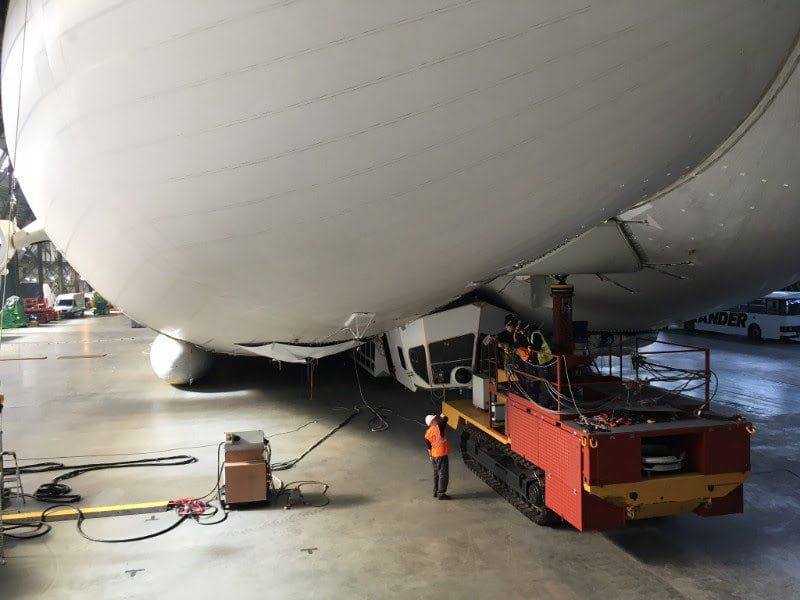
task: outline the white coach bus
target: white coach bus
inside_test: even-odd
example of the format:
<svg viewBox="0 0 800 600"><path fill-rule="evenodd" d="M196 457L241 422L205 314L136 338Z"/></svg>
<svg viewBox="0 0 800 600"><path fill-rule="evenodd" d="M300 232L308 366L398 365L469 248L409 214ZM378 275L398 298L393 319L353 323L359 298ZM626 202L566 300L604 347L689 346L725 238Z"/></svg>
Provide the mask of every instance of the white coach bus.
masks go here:
<svg viewBox="0 0 800 600"><path fill-rule="evenodd" d="M750 302L721 311L710 313L686 322L683 327L690 331L707 331L745 336L753 340L770 339L795 339L800 337L800 292L777 291Z"/></svg>

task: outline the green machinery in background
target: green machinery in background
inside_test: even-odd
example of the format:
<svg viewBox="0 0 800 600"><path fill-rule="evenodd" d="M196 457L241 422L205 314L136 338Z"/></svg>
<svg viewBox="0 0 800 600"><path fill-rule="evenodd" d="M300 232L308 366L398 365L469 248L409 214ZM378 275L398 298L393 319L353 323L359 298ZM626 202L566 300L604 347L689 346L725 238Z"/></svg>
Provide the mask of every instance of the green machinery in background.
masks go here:
<svg viewBox="0 0 800 600"><path fill-rule="evenodd" d="M15 328L26 327L28 322L28 318L24 310L23 303L19 296L11 296L6 300L2 310L2 315L1 317L3 329L11 329Z"/></svg>
<svg viewBox="0 0 800 600"><path fill-rule="evenodd" d="M97 316L108 315L110 306L107 300L101 296L96 290L93 297L94 311L94 315Z"/></svg>

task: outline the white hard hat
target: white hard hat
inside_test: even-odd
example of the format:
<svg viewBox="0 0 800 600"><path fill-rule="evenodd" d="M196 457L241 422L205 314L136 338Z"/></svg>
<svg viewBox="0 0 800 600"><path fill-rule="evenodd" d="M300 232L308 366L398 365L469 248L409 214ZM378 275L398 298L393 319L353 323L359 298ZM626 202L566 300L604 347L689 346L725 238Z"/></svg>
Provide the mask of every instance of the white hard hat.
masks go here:
<svg viewBox="0 0 800 600"><path fill-rule="evenodd" d="M436 418L435 415L427 415L425 418L425 422L426 426L430 426L430 425L435 418Z"/></svg>

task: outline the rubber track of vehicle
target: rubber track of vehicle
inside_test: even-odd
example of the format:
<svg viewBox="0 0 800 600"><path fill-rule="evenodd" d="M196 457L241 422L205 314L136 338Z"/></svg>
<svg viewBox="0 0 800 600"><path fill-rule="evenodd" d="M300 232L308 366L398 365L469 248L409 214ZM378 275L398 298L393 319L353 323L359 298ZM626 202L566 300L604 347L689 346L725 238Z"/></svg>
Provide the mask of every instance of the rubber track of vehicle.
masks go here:
<svg viewBox="0 0 800 600"><path fill-rule="evenodd" d="M466 433L477 438L482 444L492 445L513 457L515 461L539 473L543 476L543 472L532 464L517 455L510 452L506 446L501 444L483 432L470 425L466 425L461 437L461 445L462 459L465 465L497 493L531 521L541 525L549 525L557 523L560 519L552 513L545 523L537 523L540 512L538 508L523 499L507 487L497 478L477 463L466 451Z"/></svg>

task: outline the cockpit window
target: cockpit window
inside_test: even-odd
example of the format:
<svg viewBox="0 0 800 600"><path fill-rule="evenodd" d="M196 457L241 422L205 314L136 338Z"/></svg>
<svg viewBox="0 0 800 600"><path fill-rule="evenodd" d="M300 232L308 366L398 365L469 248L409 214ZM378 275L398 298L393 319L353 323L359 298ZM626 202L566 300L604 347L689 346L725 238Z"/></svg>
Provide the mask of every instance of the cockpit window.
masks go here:
<svg viewBox="0 0 800 600"><path fill-rule="evenodd" d="M57 306L66 307L70 307L74 305L74 300L72 299L62 299L57 302Z"/></svg>
<svg viewBox="0 0 800 600"><path fill-rule="evenodd" d="M416 346L408 350L409 357L413 370L421 379L427 383L430 383L428 373L428 364L424 346Z"/></svg>

